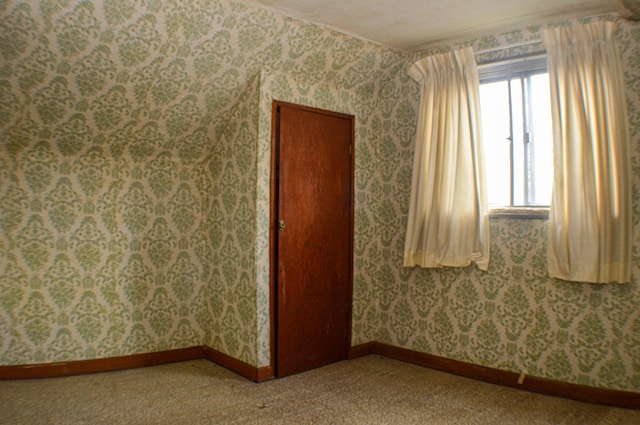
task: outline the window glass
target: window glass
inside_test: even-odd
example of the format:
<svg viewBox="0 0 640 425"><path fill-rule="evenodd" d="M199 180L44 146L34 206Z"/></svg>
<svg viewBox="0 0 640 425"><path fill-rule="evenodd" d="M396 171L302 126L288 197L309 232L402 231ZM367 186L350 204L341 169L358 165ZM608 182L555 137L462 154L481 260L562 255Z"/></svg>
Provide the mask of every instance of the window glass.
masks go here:
<svg viewBox="0 0 640 425"><path fill-rule="evenodd" d="M552 172L552 137L549 88L549 79L545 69L541 69L544 62L538 60L530 63L531 69L527 69L527 63L518 62L515 67L501 64L484 69L485 79L481 70L480 98L482 114L483 136L486 163L488 202L490 207L527 207L548 206L551 198Z"/></svg>
<svg viewBox="0 0 640 425"><path fill-rule="evenodd" d="M483 141L485 153L488 199L489 205L510 205L510 182L511 178L510 143L509 137L510 133L509 86L507 81L498 81L480 85L480 92L483 128Z"/></svg>
<svg viewBox="0 0 640 425"><path fill-rule="evenodd" d="M511 99L512 143L513 155L512 162L513 176L512 180L513 202L512 206L520 206L525 205L525 164L526 160L525 156L524 135L523 98L522 82L521 78L511 78Z"/></svg>
<svg viewBox="0 0 640 425"><path fill-rule="evenodd" d="M531 153L532 167L534 171L532 181L532 193L529 202L532 205L549 205L551 197L553 174L553 145L552 122L550 107L550 102L549 79L548 74L544 73L531 76L531 86L532 111L531 116L533 124L533 139L531 145L532 152Z"/></svg>

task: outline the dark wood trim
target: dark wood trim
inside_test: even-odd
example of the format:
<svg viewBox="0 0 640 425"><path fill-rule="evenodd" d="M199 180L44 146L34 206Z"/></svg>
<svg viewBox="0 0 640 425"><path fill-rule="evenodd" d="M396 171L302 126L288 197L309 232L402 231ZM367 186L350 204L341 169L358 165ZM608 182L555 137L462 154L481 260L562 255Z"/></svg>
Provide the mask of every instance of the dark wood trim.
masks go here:
<svg viewBox="0 0 640 425"><path fill-rule="evenodd" d="M279 121L278 117L279 111L279 103L276 101L272 101L272 123L271 146L270 194L269 202L270 202L269 248L270 264L269 276L270 310L270 367L274 375L277 376L277 366L276 362L277 350L277 291L276 276L277 272L276 255L276 224L278 213L277 209L278 205L277 198L277 178L276 180L278 152Z"/></svg>
<svg viewBox="0 0 640 425"><path fill-rule="evenodd" d="M268 367L264 367L258 368L257 374L257 378L256 382L262 382L273 379L275 378L275 374L273 368L270 366L266 366Z"/></svg>
<svg viewBox="0 0 640 425"><path fill-rule="evenodd" d="M371 354L375 354L465 377L537 393L592 403L632 409L640 409L640 393L593 387L562 382L531 376L524 376L522 380L518 373L481 366L428 354L377 342L370 342L349 348L349 359L353 359ZM275 378L275 373L271 366L258 368L206 346L195 346L153 353L146 353L101 359L84 360L43 364L0 366L0 380L33 379L58 377L123 370L205 358L257 383Z"/></svg>
<svg viewBox="0 0 640 425"><path fill-rule="evenodd" d="M353 297L354 275L354 266L355 222L355 160L355 152L356 142L355 131L356 119L355 115L339 114L343 117L349 117L351 126L351 142L349 150L351 171L350 176L350 187L351 193L350 200L351 204L350 207L349 264L349 284L348 316L347 342L346 349L346 355L348 360L352 345L353 321Z"/></svg>
<svg viewBox="0 0 640 425"><path fill-rule="evenodd" d="M394 359L470 378L487 382L525 390L532 392L592 403L632 409L640 409L640 393L602 388L598 388L546 379L532 376L522 376L518 373L491 368L414 351L381 343L373 343L373 353Z"/></svg>
<svg viewBox="0 0 640 425"><path fill-rule="evenodd" d="M0 366L0 380L46 378L67 376L114 371L142 367L199 359L204 358L204 346L195 346L153 353L145 353L109 358L85 360L29 365Z"/></svg>
<svg viewBox="0 0 640 425"><path fill-rule="evenodd" d="M375 353L375 342L369 342L355 346L349 348L348 359L352 360L361 357Z"/></svg>
<svg viewBox="0 0 640 425"><path fill-rule="evenodd" d="M204 347L204 357L211 361L236 373L255 382L259 382L260 373L258 368L242 361L234 358L226 354L208 347Z"/></svg>
<svg viewBox="0 0 640 425"><path fill-rule="evenodd" d="M200 359L206 359L232 371L255 382L265 381L274 377L273 370L269 367L258 368L231 357L223 353L206 346L196 346L192 347L170 350L160 352L136 354L109 358L29 365L0 366L0 380L30 379L60 377L94 373L99 373L165 364Z"/></svg>

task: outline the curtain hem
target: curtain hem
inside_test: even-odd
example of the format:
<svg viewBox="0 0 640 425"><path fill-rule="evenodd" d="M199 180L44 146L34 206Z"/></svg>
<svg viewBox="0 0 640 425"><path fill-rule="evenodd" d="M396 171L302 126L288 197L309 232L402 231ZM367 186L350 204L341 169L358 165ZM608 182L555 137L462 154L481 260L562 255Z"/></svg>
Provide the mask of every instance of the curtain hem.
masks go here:
<svg viewBox="0 0 640 425"><path fill-rule="evenodd" d="M631 283L631 277L630 266L626 264L594 265L590 264L573 265L550 263L548 265L548 272L550 277L572 282L580 282L598 284L612 284L616 283L621 284Z"/></svg>
<svg viewBox="0 0 640 425"><path fill-rule="evenodd" d="M467 267L475 263L480 270L487 271L488 269L489 259L481 253L472 253L470 257L456 258L453 259L449 258L445 261L437 260L437 258L442 256L432 253L417 253L405 253L403 267L410 267L433 268L438 269L448 267Z"/></svg>

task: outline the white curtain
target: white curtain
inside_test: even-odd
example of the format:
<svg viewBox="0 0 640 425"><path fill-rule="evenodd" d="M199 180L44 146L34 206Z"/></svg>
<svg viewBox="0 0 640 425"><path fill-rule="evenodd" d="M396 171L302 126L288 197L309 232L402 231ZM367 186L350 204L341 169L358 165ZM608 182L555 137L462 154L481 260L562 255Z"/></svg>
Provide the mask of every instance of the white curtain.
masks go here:
<svg viewBox="0 0 640 425"><path fill-rule="evenodd" d="M415 144L412 184L404 257L404 266L439 267L448 266L463 267L475 262L480 269L487 270L489 261L489 226L481 130L478 72L472 48L466 48L456 51L430 56L415 63L409 70L409 76L420 83L421 96Z"/></svg>
<svg viewBox="0 0 640 425"><path fill-rule="evenodd" d="M616 25L610 22L598 22L575 27L566 27L544 30L543 39L548 55L548 66L550 78L554 135L554 181L549 223L548 266L550 276L566 280L598 283L629 282L631 278L631 187L629 137L624 83L616 40Z"/></svg>

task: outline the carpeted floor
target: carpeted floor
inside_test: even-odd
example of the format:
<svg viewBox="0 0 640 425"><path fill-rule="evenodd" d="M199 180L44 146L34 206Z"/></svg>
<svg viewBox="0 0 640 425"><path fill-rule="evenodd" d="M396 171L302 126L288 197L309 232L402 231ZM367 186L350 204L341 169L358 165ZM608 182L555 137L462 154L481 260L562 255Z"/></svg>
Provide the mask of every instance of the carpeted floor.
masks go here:
<svg viewBox="0 0 640 425"><path fill-rule="evenodd" d="M323 368L282 379L256 384L205 360L200 360L118 372L40 380L0 381L0 424L297 424L499 424L503 425L514 424L640 424L640 411L600 406L530 393L471 380L377 356L373 355L354 360L341 362Z"/></svg>

